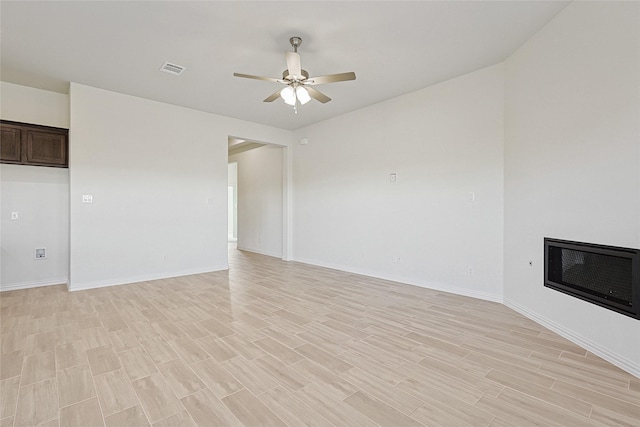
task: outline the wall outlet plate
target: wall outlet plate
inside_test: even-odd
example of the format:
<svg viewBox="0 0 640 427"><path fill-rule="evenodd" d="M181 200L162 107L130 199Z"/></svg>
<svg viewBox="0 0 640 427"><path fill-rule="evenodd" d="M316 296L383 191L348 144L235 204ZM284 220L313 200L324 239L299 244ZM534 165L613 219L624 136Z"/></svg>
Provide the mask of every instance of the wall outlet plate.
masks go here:
<svg viewBox="0 0 640 427"><path fill-rule="evenodd" d="M46 257L46 248L36 248L35 251L35 259L45 259Z"/></svg>

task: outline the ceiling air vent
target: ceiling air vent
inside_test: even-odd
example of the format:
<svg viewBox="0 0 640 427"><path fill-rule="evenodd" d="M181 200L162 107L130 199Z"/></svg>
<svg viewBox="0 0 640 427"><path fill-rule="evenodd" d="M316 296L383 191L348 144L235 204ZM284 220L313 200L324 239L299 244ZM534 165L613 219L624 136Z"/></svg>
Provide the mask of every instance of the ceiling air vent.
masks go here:
<svg viewBox="0 0 640 427"><path fill-rule="evenodd" d="M185 67L168 62L165 62L160 69L162 71L178 76L187 68Z"/></svg>

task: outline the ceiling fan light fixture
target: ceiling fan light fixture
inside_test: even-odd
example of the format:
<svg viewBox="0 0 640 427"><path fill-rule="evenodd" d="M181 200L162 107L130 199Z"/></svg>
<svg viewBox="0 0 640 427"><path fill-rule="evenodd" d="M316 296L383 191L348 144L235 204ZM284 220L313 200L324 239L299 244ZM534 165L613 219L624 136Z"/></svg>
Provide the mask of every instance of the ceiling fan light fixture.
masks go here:
<svg viewBox="0 0 640 427"><path fill-rule="evenodd" d="M281 90L280 95L286 104L294 106L296 102L296 94L294 90L291 86L287 86Z"/></svg>
<svg viewBox="0 0 640 427"><path fill-rule="evenodd" d="M311 98L306 88L302 87L303 86L298 86L296 89L296 94L297 98L301 105L305 104L311 100Z"/></svg>
<svg viewBox="0 0 640 427"><path fill-rule="evenodd" d="M285 59L287 67L283 72L282 79L238 73L233 73L234 76L238 77L261 80L278 83L287 85L286 87L273 93L262 101L271 103L280 97L288 105L293 106L293 110L297 113L298 104L303 105L309 102L312 98L324 104L332 100L330 98L313 87L316 85L353 80L356 78L355 73L351 72L318 76L310 78L308 72L301 68L301 64L300 55L297 51L302 42L301 37L291 37L290 42L294 50L285 52Z"/></svg>

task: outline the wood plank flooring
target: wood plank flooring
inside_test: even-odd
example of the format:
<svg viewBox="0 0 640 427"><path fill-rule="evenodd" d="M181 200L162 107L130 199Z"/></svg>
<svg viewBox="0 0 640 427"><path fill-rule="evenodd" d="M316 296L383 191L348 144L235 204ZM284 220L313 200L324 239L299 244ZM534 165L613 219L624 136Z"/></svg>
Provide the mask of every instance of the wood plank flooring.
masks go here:
<svg viewBox="0 0 640 427"><path fill-rule="evenodd" d="M260 426L640 426L640 380L500 304L444 293L229 249L231 270L71 293L63 285L0 293L0 426Z"/></svg>

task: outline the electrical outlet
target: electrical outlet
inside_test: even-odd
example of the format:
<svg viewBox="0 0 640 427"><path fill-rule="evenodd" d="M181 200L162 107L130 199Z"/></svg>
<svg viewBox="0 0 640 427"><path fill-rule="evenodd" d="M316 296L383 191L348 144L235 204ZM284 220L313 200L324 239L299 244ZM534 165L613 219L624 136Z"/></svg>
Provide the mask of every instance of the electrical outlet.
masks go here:
<svg viewBox="0 0 640 427"><path fill-rule="evenodd" d="M82 203L93 203L93 199L92 195L82 195Z"/></svg>
<svg viewBox="0 0 640 427"><path fill-rule="evenodd" d="M468 275L471 276L472 276L474 272L473 267L468 267Z"/></svg>
<svg viewBox="0 0 640 427"><path fill-rule="evenodd" d="M399 264L401 261L401 257L399 256L395 256L392 258L392 262L395 264Z"/></svg>
<svg viewBox="0 0 640 427"><path fill-rule="evenodd" d="M35 251L35 259L45 259L46 257L46 248L36 248Z"/></svg>
<svg viewBox="0 0 640 427"><path fill-rule="evenodd" d="M11 220L18 220L19 218L19 213L16 211L12 212L11 213Z"/></svg>

